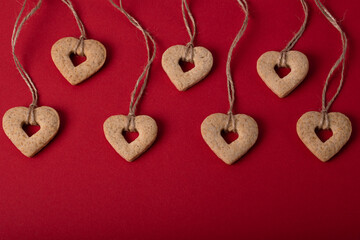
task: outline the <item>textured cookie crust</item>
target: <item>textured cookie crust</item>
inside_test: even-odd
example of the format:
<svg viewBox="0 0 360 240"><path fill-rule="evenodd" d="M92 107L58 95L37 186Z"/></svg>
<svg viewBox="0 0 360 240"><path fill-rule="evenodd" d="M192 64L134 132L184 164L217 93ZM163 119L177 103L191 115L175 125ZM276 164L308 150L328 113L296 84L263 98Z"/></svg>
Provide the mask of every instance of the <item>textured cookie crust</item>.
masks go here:
<svg viewBox="0 0 360 240"><path fill-rule="evenodd" d="M244 114L240 114L234 115L236 124L235 132L238 134L238 139L229 144L227 143L221 135L221 130L228 131L234 131L233 129L226 129L229 120L229 116L225 114L220 113L216 113L209 116L205 119L201 125L201 133L205 141L215 154L227 164L231 165L235 162L247 152L255 143L258 137L258 127L256 121L252 118Z"/></svg>
<svg viewBox="0 0 360 240"><path fill-rule="evenodd" d="M76 54L74 51L76 47L79 42L79 39L71 37L66 37L59 40L52 46L51 53L52 58L54 63L62 75L73 85L79 84L80 83L95 73L102 67L105 62L106 58L106 50L103 44L95 40L84 40L84 54L87 58L85 62L82 63L75 67L72 62L70 56L71 54L75 54L80 55L82 50L81 46L79 46Z"/></svg>
<svg viewBox="0 0 360 240"><path fill-rule="evenodd" d="M330 128L334 134L326 142L322 142L315 133L315 129L319 127L319 125L322 115L320 112L311 111L302 115L298 121L296 127L298 135L301 140L310 151L318 158L323 162L325 162L332 158L335 154L339 152L349 139L351 135L352 129L351 121L342 113L334 112L328 113L329 120L330 124Z"/></svg>
<svg viewBox="0 0 360 240"><path fill-rule="evenodd" d="M193 58L195 67L189 71L185 72L180 68L179 61L181 60L189 62L189 60L184 58L187 48L186 46L180 45L176 45L169 48L163 53L162 60L162 66L169 78L175 86L179 91L184 91L191 87L206 77L210 71L213 65L213 59L212 55L210 51L203 47L194 47L194 56Z"/></svg>
<svg viewBox="0 0 360 240"><path fill-rule="evenodd" d="M29 108L25 107L15 107L10 109L4 114L3 119L3 128L5 133L11 141L25 156L30 157L34 156L37 153L51 141L54 137L58 131L60 125L60 121L58 113L54 109L49 107L44 106L34 109L35 113L35 117L36 123L40 126L40 130L30 137L29 137L22 128L23 125L31 124L28 121L28 116Z"/></svg>
<svg viewBox="0 0 360 240"><path fill-rule="evenodd" d="M299 85L305 78L308 72L309 68L309 63L307 57L303 53L296 51L289 51L286 56L286 62L289 67L291 71L288 75L281 79L274 69L280 59L280 52L270 51L265 53L258 59L257 64L257 72L261 78L265 83L277 96L281 98L285 97Z"/></svg>
<svg viewBox="0 0 360 240"><path fill-rule="evenodd" d="M145 115L135 116L135 131L139 133L139 136L135 140L130 143L129 144L121 133L125 130L128 125L129 120L128 116L122 115L116 115L108 118L104 123L103 127L105 136L108 141L118 154L122 157L129 162L131 162L141 155L143 153L152 145L156 138L158 129L155 120L150 117Z"/></svg>

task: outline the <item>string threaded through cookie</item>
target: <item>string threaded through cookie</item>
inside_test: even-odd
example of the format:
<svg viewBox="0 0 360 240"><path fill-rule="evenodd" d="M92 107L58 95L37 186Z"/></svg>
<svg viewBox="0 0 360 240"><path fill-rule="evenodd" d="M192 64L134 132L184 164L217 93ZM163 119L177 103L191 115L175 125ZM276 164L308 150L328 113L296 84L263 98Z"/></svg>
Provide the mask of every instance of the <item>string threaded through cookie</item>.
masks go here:
<svg viewBox="0 0 360 240"><path fill-rule="evenodd" d="M131 120L134 119L137 105L143 94L148 83L149 71L156 55L156 43L155 41L148 31L145 30L138 21L127 12L125 10L122 5L122 1L119 0L119 5L117 5L111 0L109 0L113 6L127 17L131 24L133 24L137 29L141 31L144 37L146 46L148 59L147 58L147 63L137 81L131 95L131 99L129 107L129 121L128 128L130 127L134 129L136 128L135 123L136 122ZM151 53L149 39L152 44L153 51ZM136 94L141 82L143 82L140 89L138 94Z"/></svg>
<svg viewBox="0 0 360 240"><path fill-rule="evenodd" d="M286 58L287 52L289 52L295 45L301 37L305 31L308 19L308 6L305 0L300 0L301 3L304 11L304 20L302 25L300 29L299 30L290 41L286 46L281 52L278 63L278 67L288 67L287 63L286 62Z"/></svg>
<svg viewBox="0 0 360 240"><path fill-rule="evenodd" d="M79 42L78 43L74 49L74 54L77 54L77 50L81 45L81 49L80 56L84 56L84 41L86 38L86 33L84 25L79 17L70 0L62 0L63 3L68 6L68 7L71 11L73 14L79 29L81 34L79 38Z"/></svg>
<svg viewBox="0 0 360 240"><path fill-rule="evenodd" d="M35 124L36 122L35 117L34 110L37 106L38 100L38 91L36 87L31 78L22 65L19 60L15 53L16 43L22 28L25 23L40 7L42 3L42 0L39 0L38 2L32 10L20 21L20 19L24 11L27 1L28 0L24 0L23 5L17 18L15 22L13 30L11 39L12 53L15 64L20 74L29 88L30 91L32 95L32 103L29 105L28 122L31 120Z"/></svg>
<svg viewBox="0 0 360 240"><path fill-rule="evenodd" d="M249 16L248 4L247 4L246 0L237 0L243 11L245 15L245 17L241 28L233 41L228 53L226 65L227 86L228 92L228 96L229 104L230 106L228 111L229 119L229 123L230 123L232 116L233 108L235 100L235 89L234 84L231 73L231 62L232 56L234 49L247 28ZM234 125L235 127L235 122Z"/></svg>
<svg viewBox="0 0 360 240"><path fill-rule="evenodd" d="M322 116L321 120L318 126L323 129L330 129L330 123L328 115L328 111L335 100L339 94L342 88L344 80L344 75L346 59L345 60L348 45L348 41L347 37L345 33L337 22L337 21L333 16L327 9L319 0L314 0L317 6L321 12L333 26L337 29L341 36L342 46L342 52L340 56L332 67L330 71L327 76L322 93L322 111L321 109ZM328 103L326 101L326 95L328 87L329 82L333 75L336 70L341 65L341 75L339 84L336 92Z"/></svg>
<svg viewBox="0 0 360 240"><path fill-rule="evenodd" d="M181 4L183 20L184 20L185 26L189 35L190 39L190 40L186 45L187 49L183 58L184 58L185 61L189 61L192 63L193 63L194 51L194 42L196 34L196 25L195 20L190 10L187 0L182 0ZM187 16L189 17L192 24L192 32L189 23L187 19ZM190 51L190 58L188 58L189 53Z"/></svg>
<svg viewBox="0 0 360 240"><path fill-rule="evenodd" d="M236 132L236 120L233 113L230 111L226 114L229 116L227 124L225 130L228 131Z"/></svg>

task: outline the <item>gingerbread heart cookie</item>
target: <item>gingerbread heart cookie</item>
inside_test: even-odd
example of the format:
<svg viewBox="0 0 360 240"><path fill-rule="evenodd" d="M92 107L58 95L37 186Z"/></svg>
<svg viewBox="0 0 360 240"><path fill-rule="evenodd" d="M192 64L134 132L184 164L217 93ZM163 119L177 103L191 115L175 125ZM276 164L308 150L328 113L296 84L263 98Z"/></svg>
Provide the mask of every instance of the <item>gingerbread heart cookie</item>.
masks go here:
<svg viewBox="0 0 360 240"><path fill-rule="evenodd" d="M305 78L308 72L309 68L309 63L307 57L303 53L296 51L290 51L286 53L286 63L291 70L289 74L282 78L276 73L275 69L281 56L281 52L270 51L265 53L258 59L257 64L257 72L261 78L265 83L278 97L283 98L285 97L299 85Z"/></svg>
<svg viewBox="0 0 360 240"><path fill-rule="evenodd" d="M105 136L108 141L118 154L122 157L129 162L131 162L141 155L143 153L152 145L156 138L158 129L155 120L148 116L144 115L134 116L134 121L135 129L131 130L127 129L129 122L129 116L121 115L116 115L108 118L104 123L103 127ZM139 133L139 136L135 140L130 143L127 142L123 135L122 136L123 131L135 131Z"/></svg>
<svg viewBox="0 0 360 240"><path fill-rule="evenodd" d="M185 59L186 52L189 50L186 46L180 45L176 45L167 49L164 53L162 57L162 66L169 78L175 86L179 91L184 91L191 87L206 77L210 71L212 67L213 63L213 58L211 52L205 48L201 47L193 47L193 58L194 68L186 72L183 71L179 63L181 60L184 61L190 62L191 59Z"/></svg>
<svg viewBox="0 0 360 240"><path fill-rule="evenodd" d="M328 113L329 123L330 129L332 130L333 134L326 142L322 142L316 134L315 130L320 127L319 124L322 118L322 114L314 111L310 111L302 115L298 121L296 127L298 136L308 149L318 158L323 162L325 162L332 158L335 154L339 152L342 147L346 144L349 139L351 135L352 129L351 121L343 114L338 112L334 112Z"/></svg>
<svg viewBox="0 0 360 240"><path fill-rule="evenodd" d="M79 44L79 39L71 37L66 37L57 41L52 47L51 52L51 56L54 63L62 75L73 85L79 84L88 78L95 73L102 67L105 62L106 58L106 50L103 44L102 45L99 41L88 39L83 40L83 50L87 60L75 67L73 63L70 58L72 54L81 55L82 47L77 47ZM77 49L77 52L74 50Z"/></svg>
<svg viewBox="0 0 360 240"><path fill-rule="evenodd" d="M205 119L201 125L201 133L205 141L215 154L227 164L231 165L235 162L247 152L255 143L258 137L258 127L256 121L252 118L244 114L238 114L233 116L235 121L235 129L231 128L228 128L229 119L229 115L224 114L220 113L216 113L209 116ZM238 138L234 141L232 143L228 144L221 135L221 131L232 131L238 133Z"/></svg>
<svg viewBox="0 0 360 240"><path fill-rule="evenodd" d="M58 113L52 108L45 106L34 108L35 122L28 122L29 108L25 107L15 107L10 109L4 114L2 124L3 122L3 128L5 133L11 141L25 156L30 157L34 156L37 153L51 141L54 137L58 131L60 125L60 121ZM36 124L40 126L40 130L30 137L26 133L23 129L23 125L27 125L29 124L34 125Z"/></svg>

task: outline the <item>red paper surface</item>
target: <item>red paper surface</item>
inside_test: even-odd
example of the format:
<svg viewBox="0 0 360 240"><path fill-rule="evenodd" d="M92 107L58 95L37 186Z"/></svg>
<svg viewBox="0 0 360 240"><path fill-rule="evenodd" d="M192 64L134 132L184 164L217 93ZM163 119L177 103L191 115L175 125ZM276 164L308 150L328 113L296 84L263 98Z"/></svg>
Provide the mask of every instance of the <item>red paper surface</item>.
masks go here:
<svg viewBox="0 0 360 240"><path fill-rule="evenodd" d="M302 24L303 14L299 1L278 0L274 1L261 0L249 1L250 17L248 28L234 52L232 70L236 91L235 112L248 114L256 120L259 126L259 137L255 146L234 165L228 166L215 156L202 139L199 126L208 115L218 112L226 113L228 109L225 68L227 52L245 17L236 1L188 1L199 28L194 45L207 47L214 55L214 66L209 76L186 92L178 92L161 68L161 55L169 47L176 44L186 44L189 40L181 15L180 0L142 0L124 1L124 6L154 37L158 45L157 56L152 67L148 87L136 113L154 117L159 127L158 139L149 150L133 163L128 163L115 152L105 139L102 127L105 120L111 115L127 114L131 91L146 62L146 51L142 34L133 27L123 15L112 7L108 1L86 0L74 0L74 6L85 25L88 37L102 42L107 47L108 57L102 70L82 84L72 87L60 74L50 58L51 45L61 38L69 36L78 37L80 34L70 10L60 1L45 1L39 11L25 24L18 41L17 55L37 86L40 94L40 104L55 108L60 113L61 127L55 139L42 151L33 158L26 158L17 150L4 133L0 130L0 239L333 239L360 239L360 192L359 109L360 65L359 50L360 33L358 28L360 4L354 0L328 0L324 3L340 22L349 38L349 49L343 90L330 110L345 113L352 121L353 133L349 142L330 162L322 163L304 146L298 137L295 128L297 120L304 112L321 109L321 93L326 76L341 52L340 36L310 0L309 26L295 48L309 56L310 72L302 84L285 99L280 99L267 88L256 72L256 61L261 54L269 50L281 50ZM31 95L15 67L11 54L10 39L16 17L23 1L3 1L0 13L1 40L0 51L2 55L1 71L0 114L15 106L28 106L31 102ZM332 80L329 95L333 94L339 80L338 76ZM26 10L35 5L35 0L30 0Z"/></svg>

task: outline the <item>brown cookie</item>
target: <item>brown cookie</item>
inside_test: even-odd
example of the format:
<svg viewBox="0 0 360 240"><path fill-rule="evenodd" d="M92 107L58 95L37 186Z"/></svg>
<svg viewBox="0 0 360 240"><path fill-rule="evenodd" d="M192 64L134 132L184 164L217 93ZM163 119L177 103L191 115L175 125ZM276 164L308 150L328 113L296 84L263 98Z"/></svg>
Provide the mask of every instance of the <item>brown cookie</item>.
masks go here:
<svg viewBox="0 0 360 240"><path fill-rule="evenodd" d="M334 112L328 113L330 128L334 134L326 142L322 142L316 134L315 130L320 127L319 125L323 114L314 111L310 111L302 115L298 121L296 127L298 135L301 140L310 151L318 158L323 162L325 162L332 158L344 146L351 136L352 128L351 122L345 115L338 112Z"/></svg>
<svg viewBox="0 0 360 240"><path fill-rule="evenodd" d="M42 107L38 107L34 109L35 119L36 123L28 123L28 118L29 108L23 107L15 107L10 109L4 114L3 119L3 128L5 133L12 142L25 156L30 157L34 156L37 153L51 141L54 137L58 131L60 125L60 121L58 113L54 109L49 107L44 106ZM22 127L23 125L27 125L29 124L34 125L36 124L40 126L40 130L30 137L26 134Z"/></svg>
<svg viewBox="0 0 360 240"><path fill-rule="evenodd" d="M309 63L307 57L303 53L296 51L291 51L287 52L286 57L286 62L289 67L291 71L288 75L282 78L276 73L275 68L278 63L281 53L274 51L270 51L265 53L258 59L257 64L257 72L261 78L265 83L277 96L281 98L285 97L299 85L305 78L308 72L309 68Z"/></svg>
<svg viewBox="0 0 360 240"><path fill-rule="evenodd" d="M155 120L148 116L144 115L136 116L134 118L135 128L133 131L139 132L139 136L135 140L130 143L128 143L122 134L128 126L129 122L129 117L124 115L116 115L108 118L104 123L103 127L105 136L108 141L118 154L122 157L129 162L131 162L141 155L143 153L152 145L156 138L158 129Z"/></svg>
<svg viewBox="0 0 360 240"><path fill-rule="evenodd" d="M53 45L51 50L51 54L53 61L60 72L72 85L78 84L85 80L95 73L102 67L105 62L106 56L106 50L103 44L95 40L88 39L84 40L84 54L87 60L75 67L70 58L71 54L81 55L82 48L81 45L77 48L77 53L74 52L80 40L72 37L66 37L59 40Z"/></svg>
<svg viewBox="0 0 360 240"><path fill-rule="evenodd" d="M252 118L244 114L238 114L233 116L235 119L235 129L228 129L229 115L224 114L220 113L216 113L209 116L205 119L201 125L201 133L205 141L215 154L227 164L232 164L245 154L255 143L257 139L258 135L258 127L256 121ZM238 138L234 141L232 143L228 144L221 135L221 130L228 131L232 131L238 133Z"/></svg>
<svg viewBox="0 0 360 240"><path fill-rule="evenodd" d="M210 71L212 67L213 63L213 58L211 52L205 48L201 47L194 47L193 49L194 53L193 58L194 68L184 73L179 63L180 60L190 62L190 59L185 59L186 52L188 48L182 45L176 45L169 48L163 53L162 60L162 66L169 78L175 86L179 91L184 91L191 87L206 77Z"/></svg>

